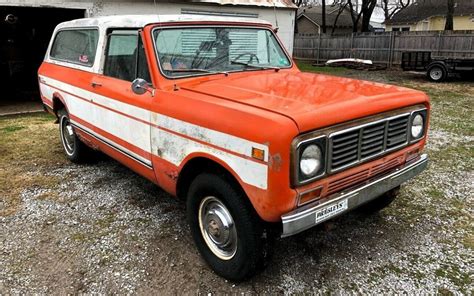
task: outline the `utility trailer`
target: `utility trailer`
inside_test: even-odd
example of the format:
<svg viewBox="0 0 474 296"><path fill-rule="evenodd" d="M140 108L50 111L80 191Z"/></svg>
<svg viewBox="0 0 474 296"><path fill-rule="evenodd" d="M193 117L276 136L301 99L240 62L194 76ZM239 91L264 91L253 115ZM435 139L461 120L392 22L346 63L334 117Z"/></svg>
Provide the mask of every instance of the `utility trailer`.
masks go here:
<svg viewBox="0 0 474 296"><path fill-rule="evenodd" d="M420 71L425 72L429 80L436 82L443 82L447 77L455 74L459 74L466 77L474 77L474 58L456 57L451 57L435 56L430 52L426 52L402 52L402 62L401 66L404 71Z"/></svg>

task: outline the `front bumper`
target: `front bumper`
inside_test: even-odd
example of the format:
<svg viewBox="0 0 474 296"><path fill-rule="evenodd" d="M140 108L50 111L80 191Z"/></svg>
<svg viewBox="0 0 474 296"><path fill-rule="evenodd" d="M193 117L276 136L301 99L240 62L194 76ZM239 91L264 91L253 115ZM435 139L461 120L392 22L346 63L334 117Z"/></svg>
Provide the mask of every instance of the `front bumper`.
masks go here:
<svg viewBox="0 0 474 296"><path fill-rule="evenodd" d="M427 167L428 159L425 153L417 159L385 175L369 180L365 183L357 187L330 196L322 200L319 200L285 214L281 216L283 227L282 237L290 236L298 233L321 223L327 220L340 215L376 198L414 177L420 173Z"/></svg>

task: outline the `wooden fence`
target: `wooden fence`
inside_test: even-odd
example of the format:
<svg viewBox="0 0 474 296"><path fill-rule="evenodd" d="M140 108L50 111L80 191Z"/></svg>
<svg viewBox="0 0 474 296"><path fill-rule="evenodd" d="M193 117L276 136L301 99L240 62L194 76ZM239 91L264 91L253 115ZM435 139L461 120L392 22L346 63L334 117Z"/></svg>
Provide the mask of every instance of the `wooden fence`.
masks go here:
<svg viewBox="0 0 474 296"><path fill-rule="evenodd" d="M431 52L436 56L461 57L469 57L474 58L474 31L423 31L419 32L391 32L369 33L355 33L347 35L338 35L334 36L326 35L319 35L307 36L296 34L294 45L294 59L310 60L321 62L331 59L348 58L352 58L369 59L377 63L383 63L389 66L397 65L401 64L401 60L402 52L409 51L427 51Z"/></svg>

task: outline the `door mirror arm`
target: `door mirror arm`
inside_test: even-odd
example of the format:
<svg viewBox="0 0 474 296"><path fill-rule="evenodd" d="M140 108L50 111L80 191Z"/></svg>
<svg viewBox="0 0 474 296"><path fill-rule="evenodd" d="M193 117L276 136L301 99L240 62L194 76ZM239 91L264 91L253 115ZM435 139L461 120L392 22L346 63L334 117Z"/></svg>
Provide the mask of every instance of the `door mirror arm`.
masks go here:
<svg viewBox="0 0 474 296"><path fill-rule="evenodd" d="M137 78L132 82L131 87L132 91L136 94L141 95L147 92L151 92L150 93L154 98L155 93L155 89L145 80L141 78Z"/></svg>

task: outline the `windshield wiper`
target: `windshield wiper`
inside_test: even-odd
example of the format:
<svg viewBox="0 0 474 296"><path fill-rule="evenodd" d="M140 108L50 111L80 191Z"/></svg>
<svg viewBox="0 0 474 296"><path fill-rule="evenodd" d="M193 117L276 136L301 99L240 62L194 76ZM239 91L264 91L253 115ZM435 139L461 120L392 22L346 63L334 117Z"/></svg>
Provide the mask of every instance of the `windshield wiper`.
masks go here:
<svg viewBox="0 0 474 296"><path fill-rule="evenodd" d="M201 73L218 74L223 74L228 77L229 73L225 71L215 71L204 69L196 69L192 68L194 69L176 69L164 70L166 71L174 73L184 73L188 72L193 73Z"/></svg>
<svg viewBox="0 0 474 296"><path fill-rule="evenodd" d="M242 62L234 61L230 61L231 64L242 65L246 67L249 67L259 69L274 69L275 71L279 71L281 68L273 66L263 66L251 64Z"/></svg>

